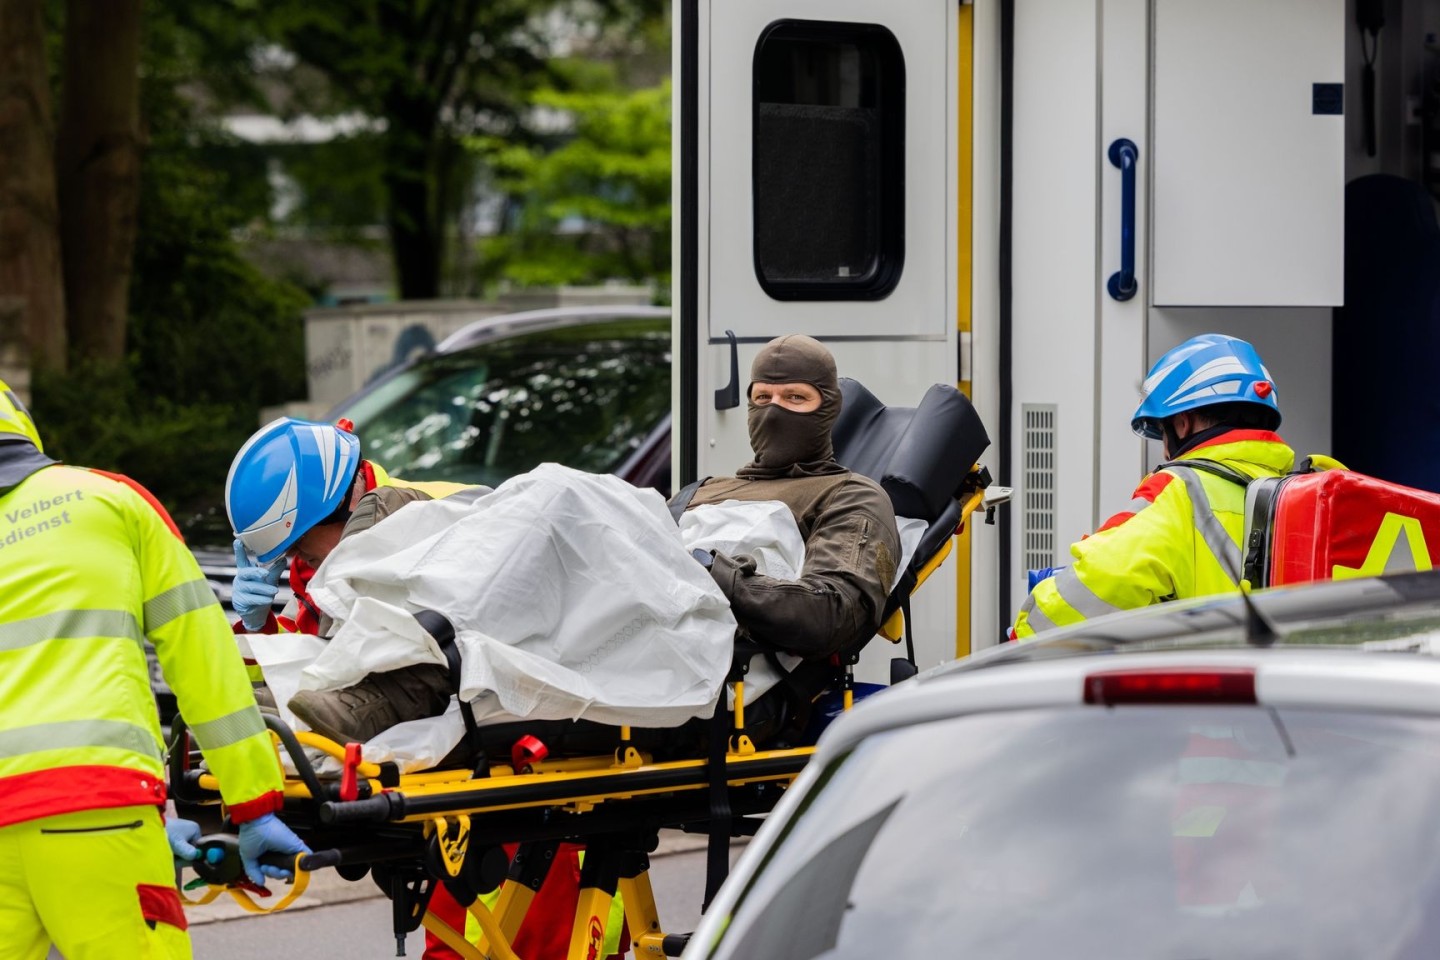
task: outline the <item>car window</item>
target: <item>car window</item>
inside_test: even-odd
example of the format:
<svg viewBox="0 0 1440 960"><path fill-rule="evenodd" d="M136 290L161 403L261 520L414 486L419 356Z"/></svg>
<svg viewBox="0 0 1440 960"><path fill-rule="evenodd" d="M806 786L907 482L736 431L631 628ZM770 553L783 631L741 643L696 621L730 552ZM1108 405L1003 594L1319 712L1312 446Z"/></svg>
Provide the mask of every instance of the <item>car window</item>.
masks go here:
<svg viewBox="0 0 1440 960"><path fill-rule="evenodd" d="M611 472L636 450L670 410L670 331L666 320L621 320L510 337L441 356L427 357L381 384L339 414L353 419L365 453L394 475L413 480L441 480L494 485L549 461L592 472Z"/></svg>
<svg viewBox="0 0 1440 960"><path fill-rule="evenodd" d="M1213 957L1414 958L1435 956L1440 946L1440 723L1433 718L1247 707L1085 708L989 713L874 735L825 770L744 890L710 957L786 960L877 957L1091 957L1184 960Z"/></svg>

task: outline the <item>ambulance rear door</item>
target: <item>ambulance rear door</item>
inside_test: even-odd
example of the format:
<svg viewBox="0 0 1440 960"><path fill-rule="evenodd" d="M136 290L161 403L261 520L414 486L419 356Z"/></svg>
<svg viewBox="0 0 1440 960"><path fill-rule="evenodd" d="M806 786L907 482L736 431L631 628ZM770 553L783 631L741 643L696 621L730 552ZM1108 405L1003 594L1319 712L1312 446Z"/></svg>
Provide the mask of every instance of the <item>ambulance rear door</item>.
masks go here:
<svg viewBox="0 0 1440 960"><path fill-rule="evenodd" d="M949 0L678 0L675 114L675 479L679 485L708 475L729 475L749 459L746 389L751 361L762 344L782 334L803 333L819 338L834 352L841 375L856 378L887 404L915 405L932 382L956 383L961 377L957 263L960 208L957 119L971 79L961 75L961 23L970 9ZM933 577L917 599L921 666L955 656L956 643L955 575Z"/></svg>

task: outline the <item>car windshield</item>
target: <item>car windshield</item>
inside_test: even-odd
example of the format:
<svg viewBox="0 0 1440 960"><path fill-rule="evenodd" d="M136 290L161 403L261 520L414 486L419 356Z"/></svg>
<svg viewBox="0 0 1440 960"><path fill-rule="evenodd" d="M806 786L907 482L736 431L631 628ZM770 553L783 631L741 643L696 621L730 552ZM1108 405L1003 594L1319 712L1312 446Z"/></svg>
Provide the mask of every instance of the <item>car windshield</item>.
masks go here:
<svg viewBox="0 0 1440 960"><path fill-rule="evenodd" d="M367 457L385 465L393 475L413 480L440 480L494 485L549 461L592 472L611 472L621 465L657 426L670 408L670 330L665 319L628 319L542 331L496 340L452 353L425 357L336 413L353 421Z"/></svg>
<svg viewBox="0 0 1440 960"><path fill-rule="evenodd" d="M874 736L827 766L744 891L711 957L786 960L877 957L1089 957L1191 960L1226 957L1433 958L1440 950L1440 723L1435 718L1253 707L1078 707L985 714L916 726Z"/></svg>

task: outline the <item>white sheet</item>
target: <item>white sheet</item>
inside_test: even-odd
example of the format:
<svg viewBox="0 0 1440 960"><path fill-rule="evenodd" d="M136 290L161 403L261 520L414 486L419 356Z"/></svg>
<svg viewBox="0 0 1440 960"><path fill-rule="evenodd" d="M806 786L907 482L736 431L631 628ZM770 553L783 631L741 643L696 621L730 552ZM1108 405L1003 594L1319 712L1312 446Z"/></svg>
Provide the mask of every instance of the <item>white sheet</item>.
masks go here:
<svg viewBox="0 0 1440 960"><path fill-rule="evenodd" d="M337 625L332 640L292 635L246 637L288 723L304 728L284 706L298 689L337 690L371 674L418 663L445 664L444 655L410 615L417 609L437 609L455 624L462 657L462 690L481 724L519 719L592 719L604 723L660 727L711 714L730 661L735 623L724 597L689 551L697 547L752 556L762 574L794 580L804 565L804 544L789 508L778 502L726 501L689 510L677 528L658 494L617 480L547 464L470 503L435 501L408 504L398 516L340 544L309 585L312 599ZM444 716L398 725L364 746L367 760L396 760L406 771L432 766L464 737L457 705ZM763 660L747 676L748 697L758 697L779 679ZM901 521L903 556L908 560L924 523ZM781 656L787 669L800 658Z"/></svg>

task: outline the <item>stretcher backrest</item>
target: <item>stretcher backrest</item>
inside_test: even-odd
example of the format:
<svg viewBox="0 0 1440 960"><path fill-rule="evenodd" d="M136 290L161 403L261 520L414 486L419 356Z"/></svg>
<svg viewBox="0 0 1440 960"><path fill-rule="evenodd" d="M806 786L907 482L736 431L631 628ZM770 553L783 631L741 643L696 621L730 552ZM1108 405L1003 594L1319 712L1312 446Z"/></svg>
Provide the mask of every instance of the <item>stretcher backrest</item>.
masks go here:
<svg viewBox="0 0 1440 960"><path fill-rule="evenodd" d="M915 407L889 407L855 379L840 378L843 406L832 432L836 460L851 470L877 481L890 497L897 516L923 519L928 525L905 573L891 597L887 615L899 606L916 584L916 575L949 541L961 519L960 496L977 461L990 442L982 422L967 397L953 386L934 383Z"/></svg>
<svg viewBox="0 0 1440 960"><path fill-rule="evenodd" d="M1247 489L1245 557L1247 580L1257 587L1432 569L1432 544L1440 545L1440 496L1347 470L1330 470L1255 481Z"/></svg>

